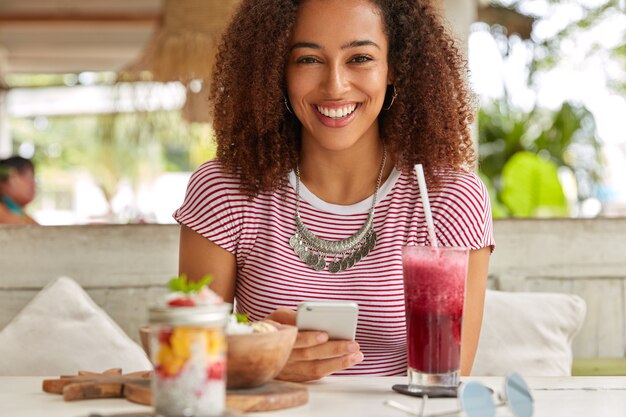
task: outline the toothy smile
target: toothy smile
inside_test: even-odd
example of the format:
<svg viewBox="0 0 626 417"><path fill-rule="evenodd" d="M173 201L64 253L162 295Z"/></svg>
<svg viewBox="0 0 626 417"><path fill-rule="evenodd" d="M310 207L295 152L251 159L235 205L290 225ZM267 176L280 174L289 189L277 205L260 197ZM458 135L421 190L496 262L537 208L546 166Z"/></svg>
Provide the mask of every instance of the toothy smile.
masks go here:
<svg viewBox="0 0 626 417"><path fill-rule="evenodd" d="M343 118L353 113L357 107L356 103L346 105L342 107L336 108L329 108L321 106L315 106L318 112L327 117L334 119L338 119Z"/></svg>

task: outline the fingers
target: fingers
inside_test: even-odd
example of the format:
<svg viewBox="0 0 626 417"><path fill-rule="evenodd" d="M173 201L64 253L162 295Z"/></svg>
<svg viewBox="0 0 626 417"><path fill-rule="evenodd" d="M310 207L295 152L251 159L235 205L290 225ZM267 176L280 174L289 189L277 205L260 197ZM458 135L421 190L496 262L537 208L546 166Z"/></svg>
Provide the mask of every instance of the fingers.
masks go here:
<svg viewBox="0 0 626 417"><path fill-rule="evenodd" d="M299 349L311 347L322 344L328 341L328 337L327 333L318 331L299 331L293 348L295 349Z"/></svg>
<svg viewBox="0 0 626 417"><path fill-rule="evenodd" d="M315 331L299 331L296 341L294 345L294 349L314 346L328 341L328 337L325 332ZM283 324L292 325L296 325L296 312L286 308L278 308L264 319L268 321Z"/></svg>
<svg viewBox="0 0 626 417"><path fill-rule="evenodd" d="M316 380L324 377L340 370L349 368L363 361L363 353L359 352L333 358L310 361L303 361L289 362L283 369L276 379L278 379L301 382Z"/></svg>
<svg viewBox="0 0 626 417"><path fill-rule="evenodd" d="M312 345L300 348L294 348L286 365L277 378L281 379L295 381L309 381L318 379L343 369L346 369L363 361L364 357L357 342L351 341L331 341L320 343L317 341L316 336L323 336L326 340L327 336L324 332L301 332L304 337L303 344L313 343Z"/></svg>
<svg viewBox="0 0 626 417"><path fill-rule="evenodd" d="M325 332L315 331L299 331L294 345L294 349L314 346L328 341L328 337ZM278 308L265 318L266 321L282 324L291 325L296 325L296 312L287 308Z"/></svg>
<svg viewBox="0 0 626 417"><path fill-rule="evenodd" d="M278 308L269 315L266 319L272 320L279 323L289 325L296 325L296 312L287 308Z"/></svg>
<svg viewBox="0 0 626 417"><path fill-rule="evenodd" d="M328 341L330 342L315 345L310 347L302 348L294 348L290 356L289 361L311 361L338 357L348 355L359 352L359 344L353 341Z"/></svg>
<svg viewBox="0 0 626 417"><path fill-rule="evenodd" d="M316 380L341 370L346 369L362 362L364 358L359 346L355 341L329 341L327 333L319 331L299 331L289 359L287 363L276 379L302 382ZM296 325L296 312L286 308L279 308L271 313L266 319L281 324Z"/></svg>

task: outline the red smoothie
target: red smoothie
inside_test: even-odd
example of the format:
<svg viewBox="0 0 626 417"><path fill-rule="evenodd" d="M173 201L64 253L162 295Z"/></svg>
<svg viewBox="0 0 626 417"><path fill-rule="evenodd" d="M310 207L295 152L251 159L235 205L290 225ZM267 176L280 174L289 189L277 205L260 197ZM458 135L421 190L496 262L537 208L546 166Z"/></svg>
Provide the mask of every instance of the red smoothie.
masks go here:
<svg viewBox="0 0 626 417"><path fill-rule="evenodd" d="M408 357L408 364L411 369L420 373L437 374L458 371L460 366L460 353L461 329L467 267L468 250L444 248L439 250L429 247L404 247L403 252L403 262L406 310Z"/></svg>

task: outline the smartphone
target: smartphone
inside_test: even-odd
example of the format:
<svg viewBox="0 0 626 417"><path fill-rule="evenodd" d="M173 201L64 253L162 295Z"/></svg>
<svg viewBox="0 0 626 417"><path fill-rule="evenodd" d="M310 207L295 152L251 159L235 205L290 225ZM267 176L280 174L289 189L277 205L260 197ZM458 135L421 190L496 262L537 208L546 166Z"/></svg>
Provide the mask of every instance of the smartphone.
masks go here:
<svg viewBox="0 0 626 417"><path fill-rule="evenodd" d="M356 302L338 301L326 301L317 300L313 301L304 301L298 305L296 322L298 330L315 330L327 332L330 340L354 340L358 318L358 305Z"/></svg>

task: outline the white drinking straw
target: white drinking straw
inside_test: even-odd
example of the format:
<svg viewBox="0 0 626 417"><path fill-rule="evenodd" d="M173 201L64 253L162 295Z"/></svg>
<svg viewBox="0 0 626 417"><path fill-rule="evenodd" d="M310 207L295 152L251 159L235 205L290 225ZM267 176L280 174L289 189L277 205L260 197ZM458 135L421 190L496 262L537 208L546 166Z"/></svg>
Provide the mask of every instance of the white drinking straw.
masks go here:
<svg viewBox="0 0 626 417"><path fill-rule="evenodd" d="M426 220L428 231L429 236L433 247L438 247L438 243L435 234L434 225L431 212L428 194L427 187L424 174L422 164L415 164L415 171L417 176L420 193L421 198Z"/></svg>

